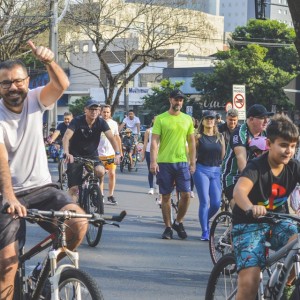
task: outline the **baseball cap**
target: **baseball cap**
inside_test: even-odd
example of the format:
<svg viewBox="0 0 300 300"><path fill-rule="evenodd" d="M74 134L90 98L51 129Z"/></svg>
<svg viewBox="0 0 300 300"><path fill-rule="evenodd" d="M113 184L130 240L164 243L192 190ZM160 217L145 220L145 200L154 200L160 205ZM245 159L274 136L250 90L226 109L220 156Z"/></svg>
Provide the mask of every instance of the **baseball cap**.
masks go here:
<svg viewBox="0 0 300 300"><path fill-rule="evenodd" d="M204 118L213 117L211 118L216 118L216 113L213 111L207 110L203 112L202 117Z"/></svg>
<svg viewBox="0 0 300 300"><path fill-rule="evenodd" d="M99 108L100 104L100 103L92 99L90 99L86 102L85 107L91 108L90 107L94 106L98 106Z"/></svg>
<svg viewBox="0 0 300 300"><path fill-rule="evenodd" d="M234 117L238 117L238 110L233 108L231 110L230 108L227 112L226 116Z"/></svg>
<svg viewBox="0 0 300 300"><path fill-rule="evenodd" d="M247 118L252 117L261 117L268 116L272 116L275 114L272 112L268 112L266 108L263 105L259 104L254 104L248 109L247 114Z"/></svg>
<svg viewBox="0 0 300 300"><path fill-rule="evenodd" d="M180 90L177 89L173 90L170 94L170 98L185 98L185 96Z"/></svg>

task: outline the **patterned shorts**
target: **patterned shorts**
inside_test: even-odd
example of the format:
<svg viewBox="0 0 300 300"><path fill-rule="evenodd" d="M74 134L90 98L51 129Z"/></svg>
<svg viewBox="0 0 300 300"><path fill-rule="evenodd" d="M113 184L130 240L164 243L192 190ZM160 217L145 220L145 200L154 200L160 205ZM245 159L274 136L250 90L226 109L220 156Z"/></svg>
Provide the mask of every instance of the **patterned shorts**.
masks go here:
<svg viewBox="0 0 300 300"><path fill-rule="evenodd" d="M245 268L258 266L261 268L265 268L266 252L265 242L268 241L271 245L270 249L275 250L275 251L286 245L290 237L298 233L297 227L291 220L283 220L276 224L257 223L253 224L242 224L234 225L232 231L232 237L235 255L237 263L237 270L239 271Z"/></svg>

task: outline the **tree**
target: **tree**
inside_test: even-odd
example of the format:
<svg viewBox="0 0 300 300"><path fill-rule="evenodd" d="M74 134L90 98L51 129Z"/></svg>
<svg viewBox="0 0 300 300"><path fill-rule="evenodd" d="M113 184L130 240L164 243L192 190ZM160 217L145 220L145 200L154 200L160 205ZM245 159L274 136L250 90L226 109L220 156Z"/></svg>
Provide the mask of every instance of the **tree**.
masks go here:
<svg viewBox="0 0 300 300"><path fill-rule="evenodd" d="M80 115L82 115L84 112L84 108L87 101L91 99L89 96L84 96L82 97L77 99L71 104L69 104L69 109L71 113L72 113L74 117Z"/></svg>
<svg viewBox="0 0 300 300"><path fill-rule="evenodd" d="M119 99L123 90L134 77L153 60L161 60L177 54L180 50L187 49L191 51L201 48L201 44L215 32L214 27L206 19L203 13L190 10L186 10L184 16L179 7L167 7L155 5L156 0L148 0L143 3L126 3L122 0L101 0L97 1L87 0L84 4L74 5L64 20L69 27L72 41L85 40L91 40L105 76L98 71L88 70L84 66L69 60L70 64L96 77L105 94L105 102L112 105L112 113L119 104ZM112 68L108 62L108 56L115 58L119 68ZM73 49L66 47L64 51L67 58ZM173 45L175 49L175 54L167 50Z"/></svg>
<svg viewBox="0 0 300 300"><path fill-rule="evenodd" d="M257 44L249 43L243 43L243 45L233 46L232 49L225 53L220 51L217 55L218 59L213 73L206 75L200 73L194 76L192 86L198 90L202 96L203 100L220 100L225 103L232 100L232 84L246 84L246 93L247 105L251 105L255 103L261 103L270 108L271 104L276 104L284 107L291 106L282 89L295 75L297 70L299 70L299 60L293 60L293 66L290 70L284 63L277 61L275 64L274 59L276 55L278 60L283 57L283 52L287 56L286 48L280 52L270 54L270 49ZM252 40L254 39L258 40L262 39L262 35L255 37L253 28L258 28L252 24L258 22L262 28L261 31L264 32L264 23L261 21L250 21L250 29L244 28L242 31L240 26L233 34L233 37L243 35ZM279 29L283 26L276 21L271 21L266 23L266 33L272 26ZM251 32L251 36L247 32Z"/></svg>
<svg viewBox="0 0 300 300"><path fill-rule="evenodd" d="M40 34L49 28L49 23L50 15L48 7L47 0L36 1L32 0L26 1L12 0L4 1L0 0L0 7L1 11L0 16L0 62L15 57L17 57L29 51L26 43L29 39L36 38Z"/></svg>
<svg viewBox="0 0 300 300"><path fill-rule="evenodd" d="M143 97L144 101L144 109L146 110L148 109L151 113L149 114L155 115L160 114L168 110L170 106L169 97L170 92L175 89L180 89L181 85L182 87L183 82L179 82L171 83L171 81L167 79L163 79L160 83L160 87L153 87L152 89L152 93Z"/></svg>

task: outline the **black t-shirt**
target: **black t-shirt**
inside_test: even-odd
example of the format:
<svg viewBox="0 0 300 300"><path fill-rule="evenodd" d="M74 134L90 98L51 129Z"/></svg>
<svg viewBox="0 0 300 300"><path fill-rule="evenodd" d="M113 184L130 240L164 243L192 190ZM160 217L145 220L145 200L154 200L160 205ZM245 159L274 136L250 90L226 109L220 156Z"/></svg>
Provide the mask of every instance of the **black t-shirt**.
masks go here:
<svg viewBox="0 0 300 300"><path fill-rule="evenodd" d="M221 159L222 151L222 145L220 140L218 140L217 136L208 136L204 134L202 134L200 138L198 140L197 163L199 163L206 166L220 166L222 161Z"/></svg>
<svg viewBox="0 0 300 300"><path fill-rule="evenodd" d="M277 176L273 176L268 160L268 152L259 157L251 160L250 160L240 176L242 177L246 177L252 181L254 185L248 196L251 202L255 205L264 205L269 210L283 212L287 212L287 201L289 196L294 189L296 185L300 180L300 164L297 160L291 159L287 165L285 165L281 173ZM256 219L246 217L245 212L236 205L235 204L233 211L233 224L250 223L255 223L260 222Z"/></svg>
<svg viewBox="0 0 300 300"><path fill-rule="evenodd" d="M101 118L97 118L91 128L87 125L85 114L80 116L76 117L70 123L68 128L74 132L73 136L70 140L69 151L73 156L92 157L98 157L98 150L97 150L100 140L101 132L105 132L110 129L106 121Z"/></svg>
<svg viewBox="0 0 300 300"><path fill-rule="evenodd" d="M57 128L55 129L61 132L60 133L56 140L57 142L61 142L64 135L68 127L63 121L62 123L58 124Z"/></svg>

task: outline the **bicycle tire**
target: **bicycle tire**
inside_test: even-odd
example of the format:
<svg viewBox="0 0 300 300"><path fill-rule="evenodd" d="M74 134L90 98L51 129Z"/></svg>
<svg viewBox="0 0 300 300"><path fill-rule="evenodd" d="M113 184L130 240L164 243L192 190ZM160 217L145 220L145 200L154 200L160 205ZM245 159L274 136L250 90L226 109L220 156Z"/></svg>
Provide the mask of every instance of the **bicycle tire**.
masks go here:
<svg viewBox="0 0 300 300"><path fill-rule="evenodd" d="M59 178L60 188L65 191L68 190L68 183L66 169L65 164L63 159L60 159L58 165Z"/></svg>
<svg viewBox="0 0 300 300"><path fill-rule="evenodd" d="M85 199L84 204L85 202L85 209L87 213L95 213L104 214L104 208L103 197L99 187L97 184L92 184L88 189ZM93 247L97 246L100 241L102 234L103 227L102 223L99 227L91 224L90 225L89 223L88 228L86 235L86 239L88 243L89 246Z"/></svg>
<svg viewBox="0 0 300 300"><path fill-rule="evenodd" d="M231 254L227 254L220 258L216 265L214 266L208 281L205 297L205 300L218 300L220 299L225 300L234 299L237 291L237 285L238 275L236 267L235 259L234 255L230 253Z"/></svg>
<svg viewBox="0 0 300 300"><path fill-rule="evenodd" d="M76 299L93 300L95 299L100 300L104 299L100 288L93 278L89 274L82 270L70 268L63 271L60 276L59 285L59 299L61 300ZM48 293L45 299L50 300L52 296ZM81 295L78 298L77 292L80 290Z"/></svg>
<svg viewBox="0 0 300 300"><path fill-rule="evenodd" d="M120 171L123 172L124 171L125 159L126 159L125 156L124 156L120 163Z"/></svg>
<svg viewBox="0 0 300 300"><path fill-rule="evenodd" d="M209 240L209 250L212 261L214 265L216 264L221 257L228 253L232 252L231 240L231 236L232 214L227 211L223 211L216 215L213 221L210 229Z"/></svg>

